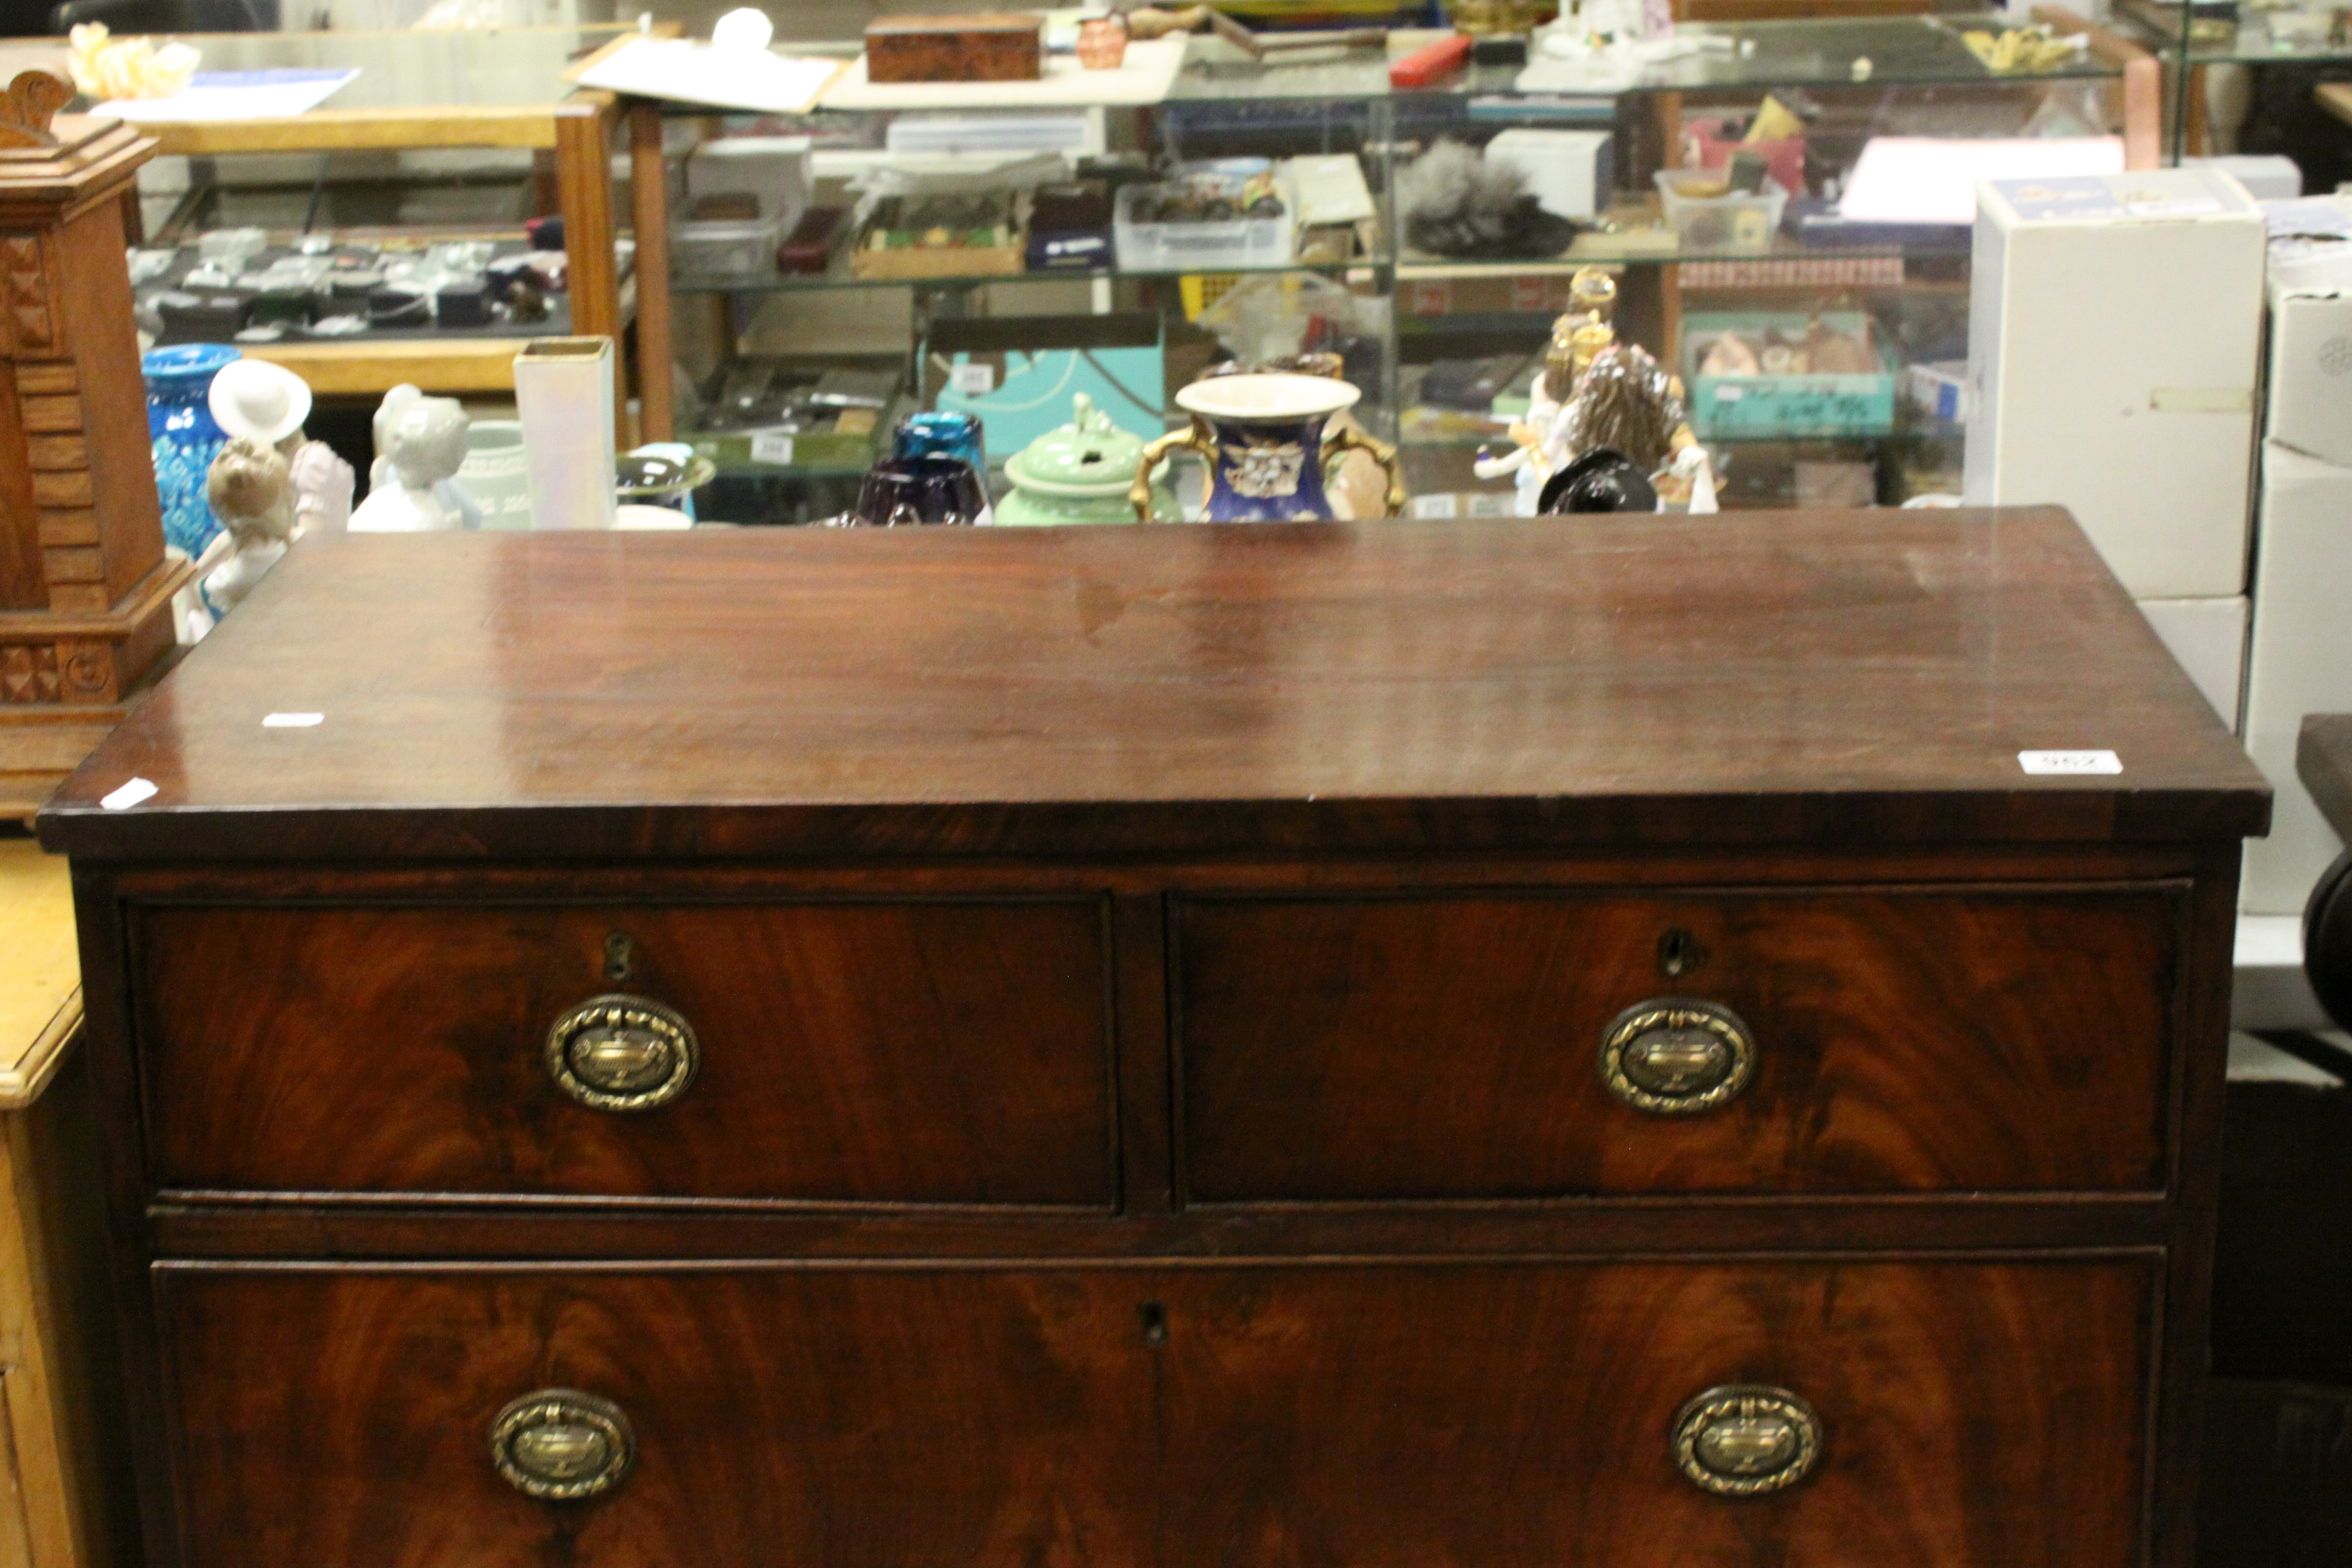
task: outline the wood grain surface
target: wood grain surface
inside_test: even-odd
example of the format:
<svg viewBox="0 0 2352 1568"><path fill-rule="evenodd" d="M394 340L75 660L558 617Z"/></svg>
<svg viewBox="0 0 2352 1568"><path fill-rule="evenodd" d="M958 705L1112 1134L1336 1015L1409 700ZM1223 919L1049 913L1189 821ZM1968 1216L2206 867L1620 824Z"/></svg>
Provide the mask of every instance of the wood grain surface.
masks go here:
<svg viewBox="0 0 2352 1568"><path fill-rule="evenodd" d="M1655 1193L2160 1189L2186 888L2001 893L1944 891L1178 901L1175 970L1182 1096L1178 1139L1187 1193L1196 1200L1486 1198ZM1624 1008L1681 996L1730 1007L1756 1039L1756 1075L1743 1093L1713 1109L1671 1116L1642 1112L1609 1095L1597 1066L1602 1034ZM1659 955L1671 932L1694 946L1692 968L1667 976Z"/></svg>
<svg viewBox="0 0 2352 1568"><path fill-rule="evenodd" d="M84 856L277 859L1186 852L1265 849L2176 841L2259 829L2266 787L2063 512L2020 510L1263 527L1042 530L750 530L655 537L605 533L324 538L306 542L57 798L43 819L48 842ZM2021 749L2114 749L2121 776L2040 778L2020 771ZM133 776L159 786L147 805L109 812L98 801ZM275 711L321 712L316 727L263 729Z"/></svg>
<svg viewBox="0 0 2352 1568"><path fill-rule="evenodd" d="M1920 1568L2131 1568L2139 1556L2151 1273L2140 1260L1994 1263L1399 1267L432 1272L170 1269L161 1286L184 1425L185 1561L291 1568L330 1562L399 1568L469 1562L828 1564L843 1568L1279 1564L1299 1567L1834 1568L1873 1562ZM1789 1493L1741 1501L1704 1496L1671 1467L1667 1428L1685 1399L1729 1380L1782 1384L1814 1404L1827 1434L1821 1470ZM637 1430L637 1469L612 1495L571 1505L526 1501L492 1472L485 1433L506 1400L544 1386L577 1387L617 1402Z"/></svg>
<svg viewBox="0 0 2352 1568"><path fill-rule="evenodd" d="M167 1188L429 1194L561 1195L1112 1206L1114 1196L1105 909L1098 900L536 908L164 908L143 913L139 928L146 1098L153 1174ZM682 1012L700 1038L701 1073L678 1100L642 1114L589 1109L559 1091L542 1058L549 1026L574 1004L614 991L641 994ZM607 937L629 938L631 975L616 982L605 971Z"/></svg>

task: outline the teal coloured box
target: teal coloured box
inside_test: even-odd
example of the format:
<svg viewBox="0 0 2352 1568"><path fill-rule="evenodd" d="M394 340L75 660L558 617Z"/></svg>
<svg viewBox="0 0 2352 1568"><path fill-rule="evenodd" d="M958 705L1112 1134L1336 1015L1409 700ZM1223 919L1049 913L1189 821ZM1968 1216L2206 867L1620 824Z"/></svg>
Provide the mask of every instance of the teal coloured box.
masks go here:
<svg viewBox="0 0 2352 1568"><path fill-rule="evenodd" d="M1820 315L1823 326L1842 335L1865 337L1879 358L1879 369L1865 373L1816 373L1744 376L1701 376L1696 370L1719 335L1734 331L1755 348L1773 331L1789 342L1802 342L1815 319L1808 313L1766 312L1695 313L1685 318L1683 333L1683 369L1693 430L1701 439L1822 438L1883 435L1893 430L1899 365L1866 313L1834 310Z"/></svg>

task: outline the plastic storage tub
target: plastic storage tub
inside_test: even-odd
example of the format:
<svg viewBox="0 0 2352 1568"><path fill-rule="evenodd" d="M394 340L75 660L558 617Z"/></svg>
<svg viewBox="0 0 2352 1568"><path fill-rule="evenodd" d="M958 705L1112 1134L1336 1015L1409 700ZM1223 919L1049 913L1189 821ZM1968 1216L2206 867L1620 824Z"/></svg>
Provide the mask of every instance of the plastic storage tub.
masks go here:
<svg viewBox="0 0 2352 1568"><path fill-rule="evenodd" d="M689 277L755 278L775 274L778 269L776 251L787 230L787 218L781 213L748 219L678 220L672 226L673 266L679 275Z"/></svg>
<svg viewBox="0 0 2352 1568"><path fill-rule="evenodd" d="M772 211L784 214L788 222L795 222L808 203L812 179L812 142L808 136L738 136L718 138L700 143L686 161L686 189L690 196L736 193L752 194L759 200L763 216Z"/></svg>
<svg viewBox="0 0 2352 1568"><path fill-rule="evenodd" d="M776 248L807 208L811 183L811 143L808 137L746 137L719 138L699 145L686 162L687 199L671 229L675 269L688 276L759 277L777 272ZM715 196L750 196L756 204L755 217L697 220L690 215L695 199Z"/></svg>
<svg viewBox="0 0 2352 1568"><path fill-rule="evenodd" d="M1754 251L1768 248L1777 234L1788 197L1787 190L1769 179L1758 193L1733 192L1713 197L1690 197L1678 191L1674 182L1691 174L1686 170L1660 170L1654 175L1666 223L1675 230L1680 248L1695 251Z"/></svg>
<svg viewBox="0 0 2352 1568"><path fill-rule="evenodd" d="M1293 258L1294 211L1286 193L1284 213L1264 218L1240 217L1207 221L1145 222L1135 217L1136 205L1153 191L1148 187L1129 185L1119 190L1114 216L1114 241L1119 268L1128 271L1234 271L1285 265Z"/></svg>
<svg viewBox="0 0 2352 1568"><path fill-rule="evenodd" d="M1785 339L1802 338L1813 320L1808 314L1759 312L1694 313L1684 318L1684 374L1693 431L1703 439L1748 438L1830 438L1881 435L1893 429L1897 366L1883 337L1863 312L1832 310L1819 316L1824 327L1847 336L1866 335L1879 364L1873 372L1764 374L1743 376L1706 376L1697 372L1715 338L1730 331L1759 343L1776 330Z"/></svg>

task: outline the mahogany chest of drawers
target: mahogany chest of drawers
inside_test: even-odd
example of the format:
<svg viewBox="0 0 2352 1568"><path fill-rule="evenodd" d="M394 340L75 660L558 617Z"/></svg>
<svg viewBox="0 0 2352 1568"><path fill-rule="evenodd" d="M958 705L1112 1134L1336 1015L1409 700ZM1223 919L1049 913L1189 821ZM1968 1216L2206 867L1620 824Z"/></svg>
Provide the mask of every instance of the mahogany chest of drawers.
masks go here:
<svg viewBox="0 0 2352 1568"><path fill-rule="evenodd" d="M2062 512L2012 511L1317 527L357 537L306 542L97 755L42 818L74 865L153 1568L414 1568L506 1564L961 1568L2187 1568L2237 841L2266 821L2262 783Z"/></svg>

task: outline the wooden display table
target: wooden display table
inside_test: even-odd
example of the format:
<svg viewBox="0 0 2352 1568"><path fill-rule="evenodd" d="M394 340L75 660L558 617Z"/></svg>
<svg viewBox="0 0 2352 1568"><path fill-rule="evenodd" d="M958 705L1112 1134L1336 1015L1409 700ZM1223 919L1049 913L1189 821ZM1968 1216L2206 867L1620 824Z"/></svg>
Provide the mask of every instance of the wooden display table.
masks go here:
<svg viewBox="0 0 2352 1568"><path fill-rule="evenodd" d="M44 856L29 838L0 838L0 1183L0 1563L38 1568L111 1568L128 1560L131 1536L115 1352L105 1271L101 1207L87 1073L76 1047L82 1016L69 882L63 861Z"/></svg>
<svg viewBox="0 0 2352 1568"><path fill-rule="evenodd" d="M274 118L142 122L161 154L200 158L285 153L405 152L426 149L526 149L551 155L556 209L564 219L572 334L614 337L617 373L632 302L618 270L611 156L618 114L611 95L575 89L561 73L582 52L605 47L635 27L599 25L437 31L221 34L191 37L206 71L357 68L360 74L320 107L299 115ZM511 392L513 356L533 338L515 333L453 331L429 336L392 336L247 347L245 353L293 368L322 396L378 396L402 381L447 395ZM63 51L17 43L0 50L11 65L62 63Z"/></svg>
<svg viewBox="0 0 2352 1568"><path fill-rule="evenodd" d="M128 719L43 813L43 835L72 853L126 1282L151 1568L667 1564L1655 1567L2187 1568L2239 839L2265 825L2267 787L2063 512L2025 509L1223 527L332 535L296 553Z"/></svg>

